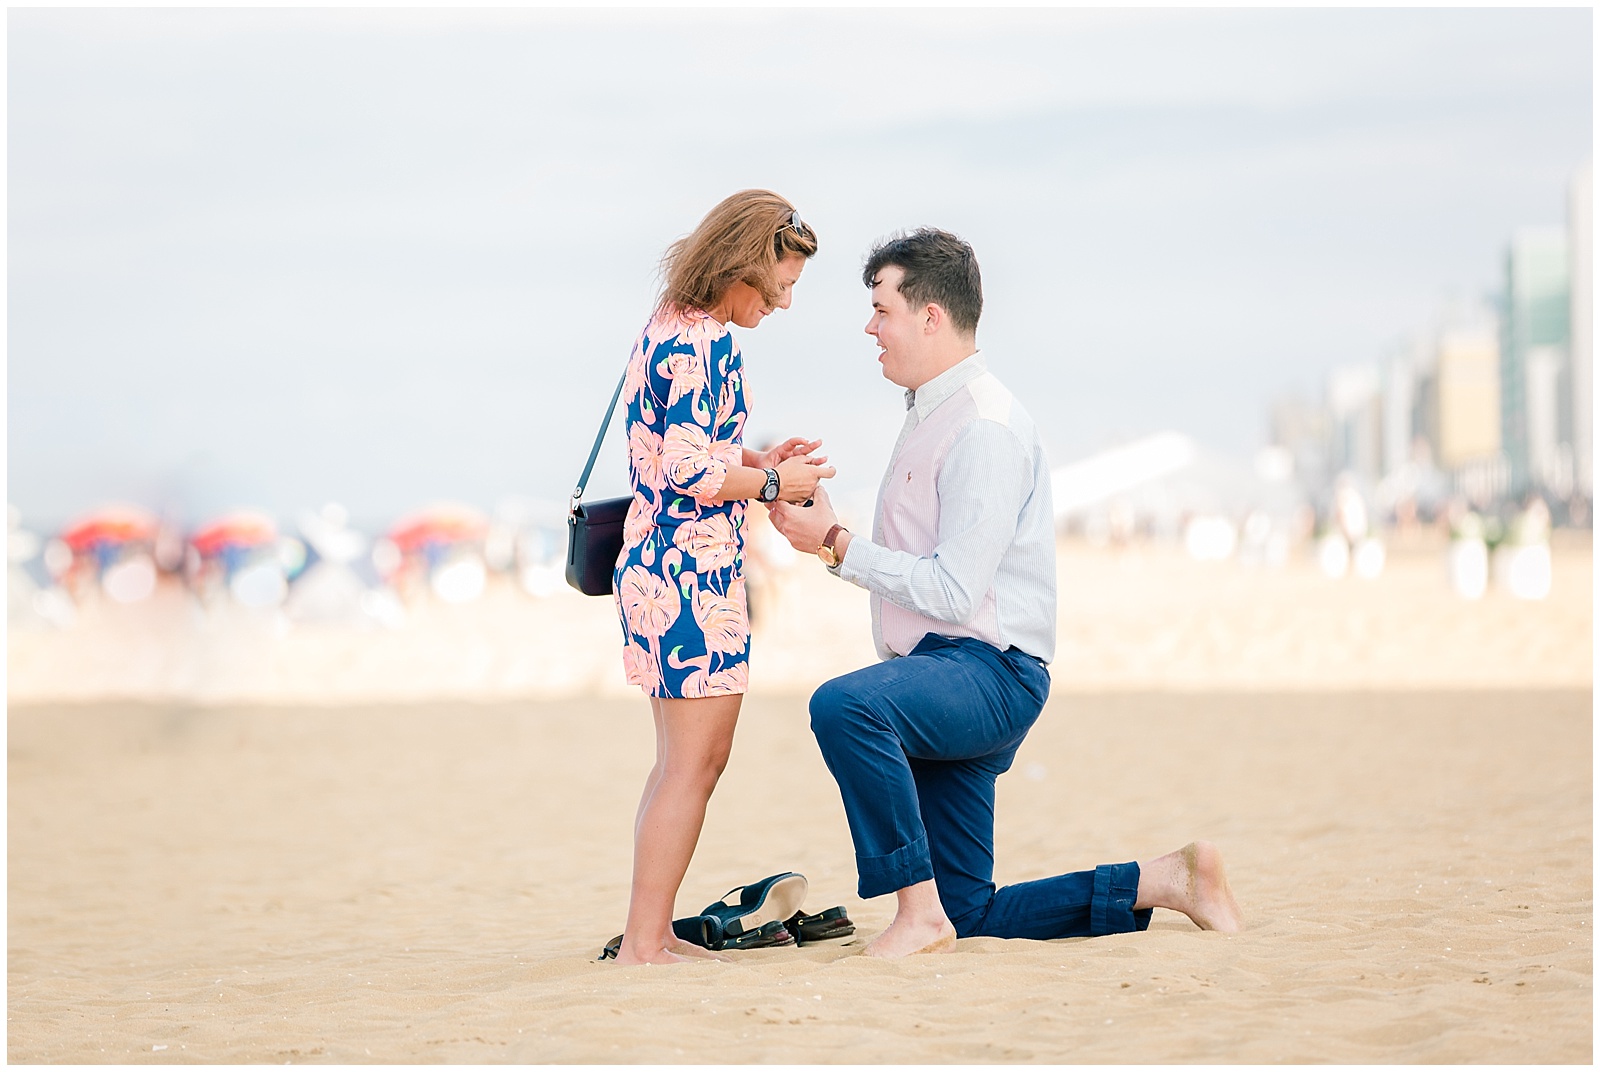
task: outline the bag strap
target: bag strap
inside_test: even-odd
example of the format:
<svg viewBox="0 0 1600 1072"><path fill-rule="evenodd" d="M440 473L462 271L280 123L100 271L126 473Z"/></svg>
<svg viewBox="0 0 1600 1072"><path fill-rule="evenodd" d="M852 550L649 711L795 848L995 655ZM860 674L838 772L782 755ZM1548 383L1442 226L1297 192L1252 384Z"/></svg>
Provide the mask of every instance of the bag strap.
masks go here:
<svg viewBox="0 0 1600 1072"><path fill-rule="evenodd" d="M580 504L584 488L599 454L605 434L610 427L615 408L627 377L627 368L625 367L598 431L591 451L572 495L570 510L575 512Z"/></svg>

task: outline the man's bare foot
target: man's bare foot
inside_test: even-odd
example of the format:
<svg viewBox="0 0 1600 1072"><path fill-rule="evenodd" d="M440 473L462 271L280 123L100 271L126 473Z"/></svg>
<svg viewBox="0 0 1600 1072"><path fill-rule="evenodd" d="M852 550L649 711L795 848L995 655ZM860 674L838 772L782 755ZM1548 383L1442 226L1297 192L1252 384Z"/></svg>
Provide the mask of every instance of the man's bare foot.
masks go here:
<svg viewBox="0 0 1600 1072"><path fill-rule="evenodd" d="M888 928L873 939L863 951L863 955L889 959L925 953L949 953L955 949L956 931L948 919L907 921L898 915Z"/></svg>
<svg viewBox="0 0 1600 1072"><path fill-rule="evenodd" d="M1191 843L1176 851L1140 865L1140 881L1134 909L1162 907L1184 913L1201 929L1237 934L1244 929L1243 917L1228 884L1221 854L1211 842L1201 840Z"/></svg>

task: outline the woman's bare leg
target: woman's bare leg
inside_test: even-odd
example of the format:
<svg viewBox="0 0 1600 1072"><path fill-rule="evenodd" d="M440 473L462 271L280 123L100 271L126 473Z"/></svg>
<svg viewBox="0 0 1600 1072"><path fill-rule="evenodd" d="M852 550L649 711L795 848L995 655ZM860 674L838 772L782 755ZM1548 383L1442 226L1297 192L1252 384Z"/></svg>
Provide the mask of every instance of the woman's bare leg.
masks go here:
<svg viewBox="0 0 1600 1072"><path fill-rule="evenodd" d="M648 776L636 813L635 836L637 840L640 823L646 806L653 794L662 770L665 745L665 731L662 720L661 699L656 697L649 697L654 726L656 747L654 764Z"/></svg>
<svg viewBox="0 0 1600 1072"><path fill-rule="evenodd" d="M670 928L675 899L702 829L708 800L727 762L743 695L694 699L659 699L652 704L657 716L658 757L636 819L633 878L627 923L617 959L619 964L670 963L710 953L676 939Z"/></svg>

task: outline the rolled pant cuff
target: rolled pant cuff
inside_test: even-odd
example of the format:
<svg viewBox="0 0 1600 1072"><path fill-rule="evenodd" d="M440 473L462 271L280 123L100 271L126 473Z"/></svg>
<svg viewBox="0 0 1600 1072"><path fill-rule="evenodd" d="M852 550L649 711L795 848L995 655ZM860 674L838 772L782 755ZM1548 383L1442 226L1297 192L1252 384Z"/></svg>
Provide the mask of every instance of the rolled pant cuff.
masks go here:
<svg viewBox="0 0 1600 1072"><path fill-rule="evenodd" d="M858 896L864 899L884 895L921 882L932 880L934 875L926 837L926 835L886 856L870 857L857 856L858 882Z"/></svg>
<svg viewBox="0 0 1600 1072"><path fill-rule="evenodd" d="M1090 908L1090 936L1096 936L1147 930L1152 914L1152 909L1133 910L1136 901L1140 870L1136 861L1113 865L1097 865L1094 874L1092 900Z"/></svg>

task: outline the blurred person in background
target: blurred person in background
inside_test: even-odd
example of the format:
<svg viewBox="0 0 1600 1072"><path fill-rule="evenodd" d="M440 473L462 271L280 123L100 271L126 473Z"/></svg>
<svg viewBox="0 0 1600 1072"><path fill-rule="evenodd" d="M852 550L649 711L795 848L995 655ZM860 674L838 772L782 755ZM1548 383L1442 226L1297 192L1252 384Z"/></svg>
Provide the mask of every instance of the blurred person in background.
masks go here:
<svg viewBox="0 0 1600 1072"><path fill-rule="evenodd" d="M1049 939L1145 930L1155 906L1183 912L1204 929L1238 931L1243 924L1215 847L1200 841L1148 862L1115 864L996 889L993 877L995 785L1040 714L1049 691L1056 622L1055 550L1050 469L1033 420L991 371L975 340L983 293L973 248L947 231L924 229L890 239L870 252L862 275L873 304L866 331L877 343L884 376L905 390L907 416L879 492L871 540L842 528L823 490L812 507L775 504L772 521L798 551L817 555L834 575L868 590L879 663L826 682L811 698L812 728L842 797L855 847L860 897L897 895L896 916L865 952L878 958L950 951L959 936Z"/></svg>
<svg viewBox="0 0 1600 1072"><path fill-rule="evenodd" d="M746 500L806 502L835 471L814 453L821 443L794 437L760 454L741 446L746 414L743 357L727 325L753 330L775 309L788 309L803 268L818 249L816 235L789 202L768 190L745 190L717 204L688 236L671 245L663 259L664 287L658 306L633 347L623 387L633 501L625 521L623 546L613 584L623 629L625 676L649 695L656 735L656 761L644 788L636 818L632 887L625 931L615 959L621 964L666 963L716 955L673 936L673 904L701 831L709 798L727 761L747 681L750 628L745 591L742 530Z"/></svg>

